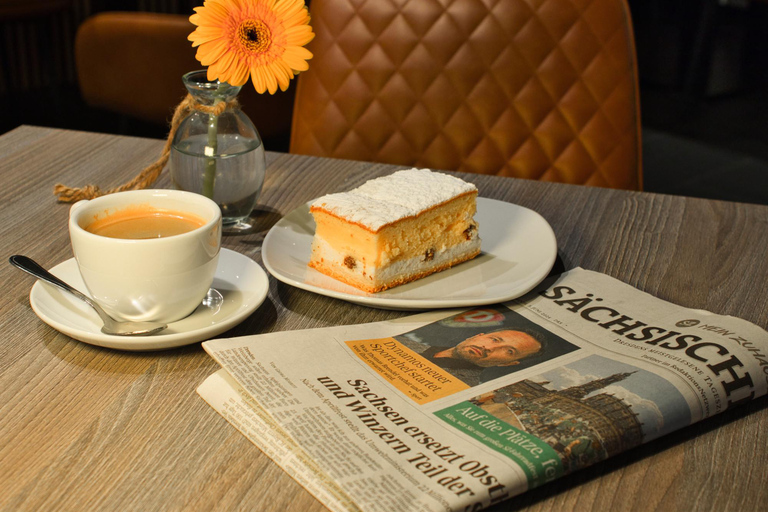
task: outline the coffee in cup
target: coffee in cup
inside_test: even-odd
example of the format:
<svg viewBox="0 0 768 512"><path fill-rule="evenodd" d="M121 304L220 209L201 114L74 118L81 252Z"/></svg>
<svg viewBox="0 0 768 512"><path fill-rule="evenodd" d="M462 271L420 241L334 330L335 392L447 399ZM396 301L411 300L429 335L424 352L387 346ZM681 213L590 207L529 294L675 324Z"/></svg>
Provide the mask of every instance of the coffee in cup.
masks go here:
<svg viewBox="0 0 768 512"><path fill-rule="evenodd" d="M116 212L105 217L100 218L85 226L86 231L102 236L124 239L141 239L160 238L185 233L201 227L205 224L205 220L195 215L185 212L167 210L144 205L136 205Z"/></svg>
<svg viewBox="0 0 768 512"><path fill-rule="evenodd" d="M141 190L112 194L74 204L70 212L69 229L72 246L79 269L89 293L112 315L118 318L137 321L173 322L187 316L197 308L210 288L215 274L221 242L221 211L217 204L202 195L176 190Z"/></svg>

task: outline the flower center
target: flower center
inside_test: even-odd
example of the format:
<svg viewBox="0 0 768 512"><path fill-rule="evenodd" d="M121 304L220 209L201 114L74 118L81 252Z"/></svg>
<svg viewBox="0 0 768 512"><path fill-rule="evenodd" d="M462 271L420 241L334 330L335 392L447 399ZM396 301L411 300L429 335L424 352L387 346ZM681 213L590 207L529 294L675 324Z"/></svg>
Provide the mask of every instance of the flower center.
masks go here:
<svg viewBox="0 0 768 512"><path fill-rule="evenodd" d="M245 49L251 52L264 52L268 50L272 42L272 34L267 24L260 20L247 19L243 21L238 28L238 39Z"/></svg>

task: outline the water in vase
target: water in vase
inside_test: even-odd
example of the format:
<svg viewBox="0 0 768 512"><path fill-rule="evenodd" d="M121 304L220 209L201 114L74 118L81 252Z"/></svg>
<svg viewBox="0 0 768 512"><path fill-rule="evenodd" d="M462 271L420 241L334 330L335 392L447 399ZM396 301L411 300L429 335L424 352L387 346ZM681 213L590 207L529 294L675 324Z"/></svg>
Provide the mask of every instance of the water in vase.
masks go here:
<svg viewBox="0 0 768 512"><path fill-rule="evenodd" d="M219 134L216 151L207 150L207 154L215 153L215 156L205 156L209 138L204 134L198 134L173 144L170 154L173 184L178 189L198 192L211 198L221 207L224 226L241 223L248 217L254 207L262 189L265 173L265 154L260 139L242 137L237 134Z"/></svg>

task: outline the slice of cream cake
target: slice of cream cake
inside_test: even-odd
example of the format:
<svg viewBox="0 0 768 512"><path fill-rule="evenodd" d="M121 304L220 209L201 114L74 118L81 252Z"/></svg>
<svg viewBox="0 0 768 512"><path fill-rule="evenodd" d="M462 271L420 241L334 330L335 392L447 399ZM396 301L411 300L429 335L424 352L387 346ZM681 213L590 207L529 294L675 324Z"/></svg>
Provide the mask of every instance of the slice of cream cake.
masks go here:
<svg viewBox="0 0 768 512"><path fill-rule="evenodd" d="M424 277L475 257L480 251L481 241L478 235L478 225L475 220L477 187L452 176L423 169L410 169L372 180L351 191L323 196L312 203L310 209L316 224L309 266L350 285L369 292L377 292Z"/></svg>

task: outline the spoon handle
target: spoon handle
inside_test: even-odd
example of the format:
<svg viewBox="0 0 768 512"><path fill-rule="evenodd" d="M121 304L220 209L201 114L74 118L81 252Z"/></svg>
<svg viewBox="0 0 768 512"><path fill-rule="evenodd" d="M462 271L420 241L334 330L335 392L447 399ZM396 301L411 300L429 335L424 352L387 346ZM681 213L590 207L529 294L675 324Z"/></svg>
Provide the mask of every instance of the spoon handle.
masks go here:
<svg viewBox="0 0 768 512"><path fill-rule="evenodd" d="M95 309L99 316L103 319L106 314L99 305L95 303L92 299L69 285L52 274L30 258L22 255L14 255L9 258L9 262L14 266L34 276L41 280L46 282L74 295L88 304Z"/></svg>

